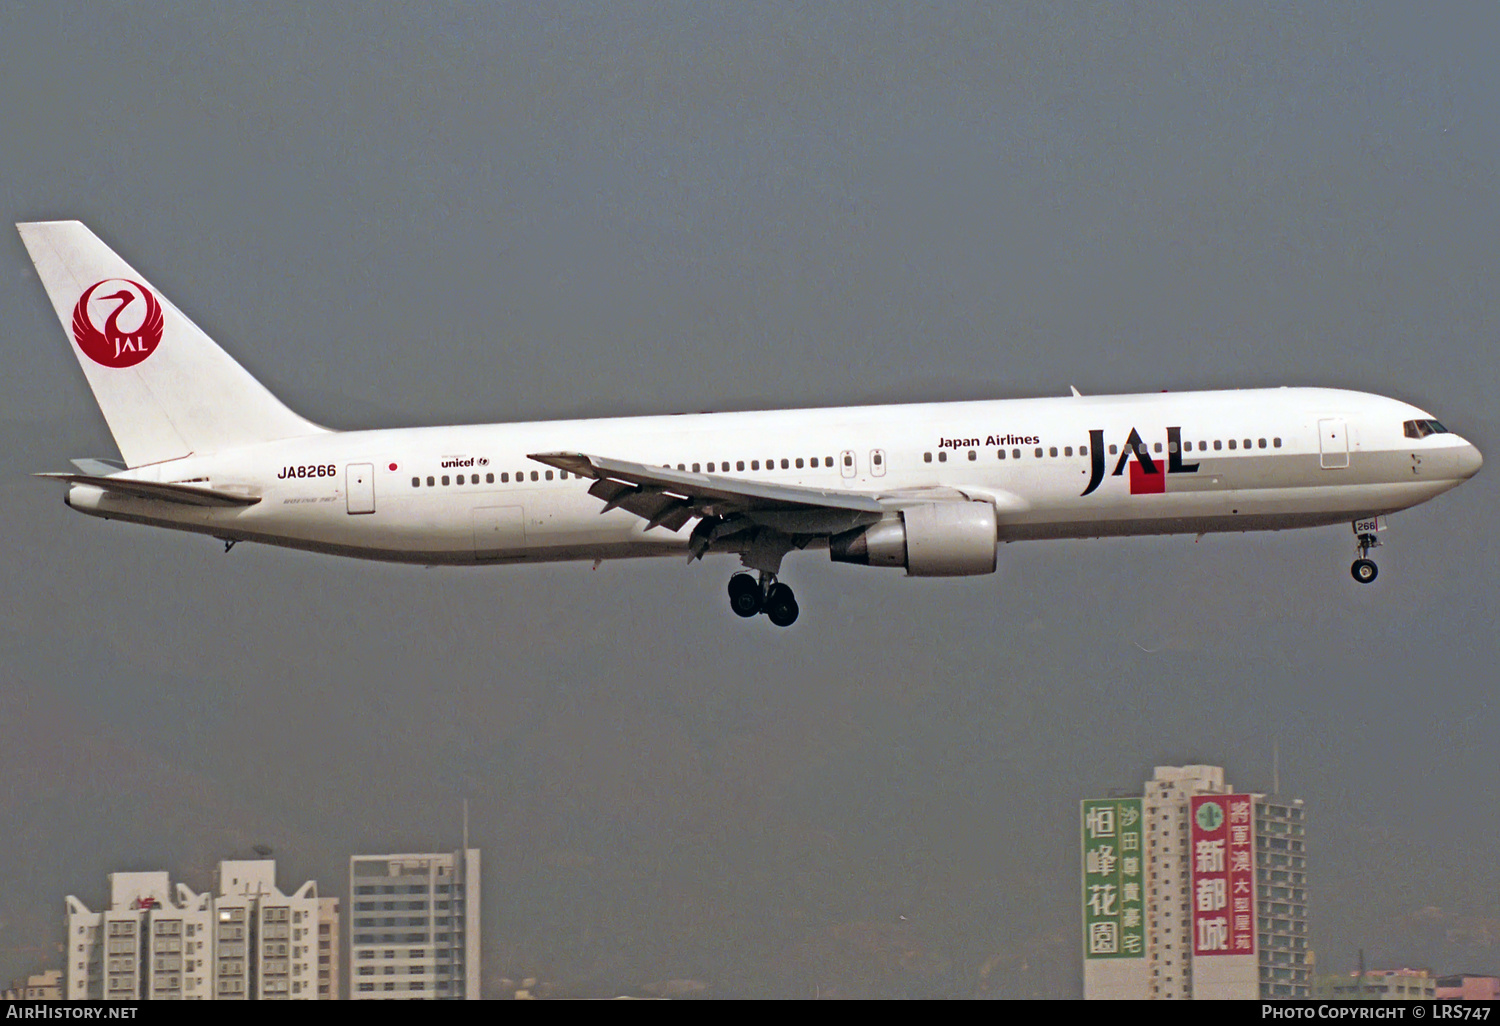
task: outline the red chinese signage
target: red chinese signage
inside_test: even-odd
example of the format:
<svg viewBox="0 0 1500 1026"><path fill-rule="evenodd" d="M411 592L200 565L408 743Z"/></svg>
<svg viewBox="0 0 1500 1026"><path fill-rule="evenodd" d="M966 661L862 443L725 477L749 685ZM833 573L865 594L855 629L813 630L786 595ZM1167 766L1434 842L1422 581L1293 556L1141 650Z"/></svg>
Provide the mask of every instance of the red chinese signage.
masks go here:
<svg viewBox="0 0 1500 1026"><path fill-rule="evenodd" d="M1194 956L1254 954L1256 929L1253 800L1250 795L1205 795L1191 798L1190 836L1191 896Z"/></svg>

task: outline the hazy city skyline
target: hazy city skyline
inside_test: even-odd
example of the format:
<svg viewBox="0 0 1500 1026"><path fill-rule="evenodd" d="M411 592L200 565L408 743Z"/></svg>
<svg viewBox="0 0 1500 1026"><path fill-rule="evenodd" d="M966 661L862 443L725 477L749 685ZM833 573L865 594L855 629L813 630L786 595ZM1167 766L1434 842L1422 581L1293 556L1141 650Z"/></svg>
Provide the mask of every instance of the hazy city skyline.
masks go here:
<svg viewBox="0 0 1500 1026"><path fill-rule="evenodd" d="M6 444L0 760L8 841L0 856L0 980L58 964L65 893L96 903L109 871L162 869L200 890L214 863L268 844L287 879L343 879L349 852L454 850L468 797L473 845L484 850L485 975L628 983L687 976L743 996L960 994L1079 996L1077 801L1141 782L1155 765L1214 764L1241 790L1268 790L1279 745L1281 791L1307 800L1311 931L1320 970L1419 961L1443 972L1500 972L1500 826L1482 811L1496 791L1496 541L1486 529L1500 471L1392 520L1376 585L1354 585L1350 530L1008 545L996 577L933 581L789 556L804 618L776 635L724 608L730 558L450 570L386 567L105 523L69 513L56 486L28 476L116 451L18 237L5 243L0 299L16 360L0 381ZM1492 8L894 5L798 9L734 5L445 5L384 11L63 3L8 11L0 39L1 192L9 221L81 218L296 411L337 428L739 409L1290 384L1358 388L1419 403L1495 459L1500 243L1498 14Z"/></svg>

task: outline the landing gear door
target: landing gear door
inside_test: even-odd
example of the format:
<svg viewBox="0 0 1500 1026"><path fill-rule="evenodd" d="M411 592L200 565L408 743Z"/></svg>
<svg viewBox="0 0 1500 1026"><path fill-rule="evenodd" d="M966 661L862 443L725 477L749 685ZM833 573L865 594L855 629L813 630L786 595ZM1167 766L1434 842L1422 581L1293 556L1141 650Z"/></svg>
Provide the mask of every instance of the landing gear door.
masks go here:
<svg viewBox="0 0 1500 1026"><path fill-rule="evenodd" d="M346 469L347 513L352 514L371 514L375 512L374 477L372 464L349 464Z"/></svg>
<svg viewBox="0 0 1500 1026"><path fill-rule="evenodd" d="M1331 418L1319 420L1321 467L1325 469L1340 469L1349 467L1349 452L1346 422L1342 419Z"/></svg>

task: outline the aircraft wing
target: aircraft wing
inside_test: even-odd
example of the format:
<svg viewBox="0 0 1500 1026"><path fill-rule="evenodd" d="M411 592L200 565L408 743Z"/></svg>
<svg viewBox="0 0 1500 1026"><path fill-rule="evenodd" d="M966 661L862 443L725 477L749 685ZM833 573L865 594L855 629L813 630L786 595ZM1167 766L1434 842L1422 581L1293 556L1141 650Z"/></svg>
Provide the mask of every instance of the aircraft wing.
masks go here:
<svg viewBox="0 0 1500 1026"><path fill-rule="evenodd" d="M661 525L675 531L697 517L739 527L765 527L789 535L831 535L876 522L886 513L886 506L870 495L750 481L725 475L688 472L579 453L552 452L529 455L530 459L595 481L588 491L605 503L601 513L619 507L647 520L647 530Z"/></svg>
<svg viewBox="0 0 1500 1026"><path fill-rule="evenodd" d="M242 507L254 505L262 501L258 497L184 484L143 481L98 475L61 473L40 473L33 476L80 484L90 485L129 496L206 507Z"/></svg>

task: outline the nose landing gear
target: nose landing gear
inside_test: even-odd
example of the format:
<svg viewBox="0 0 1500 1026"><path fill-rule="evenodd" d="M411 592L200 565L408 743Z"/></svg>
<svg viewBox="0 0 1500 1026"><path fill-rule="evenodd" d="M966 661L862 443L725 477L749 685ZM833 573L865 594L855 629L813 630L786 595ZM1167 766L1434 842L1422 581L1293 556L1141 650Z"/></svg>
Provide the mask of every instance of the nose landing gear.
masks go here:
<svg viewBox="0 0 1500 1026"><path fill-rule="evenodd" d="M763 612L777 627L788 627L796 621L799 611L792 588L777 581L775 575L762 571L757 578L748 573L737 573L729 580L728 591L731 607L736 614L747 618Z"/></svg>
<svg viewBox="0 0 1500 1026"><path fill-rule="evenodd" d="M1367 584L1376 580L1378 568L1374 561L1368 558L1369 552L1382 544L1378 536L1372 531L1360 531L1357 535L1357 545L1359 556L1351 565L1351 574L1358 583ZM1371 521L1358 521L1355 530L1372 523Z"/></svg>

